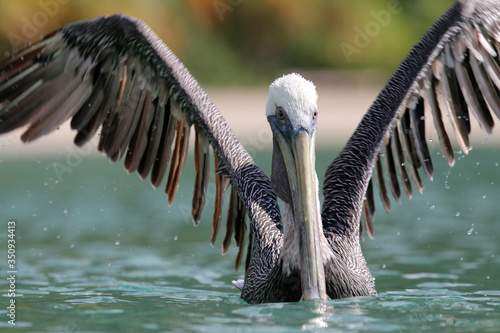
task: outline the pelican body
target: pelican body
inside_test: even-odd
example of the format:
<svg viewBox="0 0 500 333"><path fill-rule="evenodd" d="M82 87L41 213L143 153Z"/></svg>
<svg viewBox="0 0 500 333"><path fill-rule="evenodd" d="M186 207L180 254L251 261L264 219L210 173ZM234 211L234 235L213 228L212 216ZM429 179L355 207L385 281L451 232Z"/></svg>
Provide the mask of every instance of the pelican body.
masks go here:
<svg viewBox="0 0 500 333"><path fill-rule="evenodd" d="M421 193L423 187L419 169L432 180L433 167L426 141L424 100L427 100L444 155L451 167L454 163L453 147L442 121L442 110L446 109L452 121L458 144L465 154L469 151L470 122L474 117L488 133L493 129L493 114L500 118L500 0L459 0L446 12L414 47L390 79L364 117L343 149L326 170L323 186L324 202L320 205L318 179L315 169L315 134L319 113L315 85L298 74L283 75L271 84L265 111L273 136L272 169L270 178L256 165L205 92L173 53L142 20L121 15L116 15L70 24L5 60L0 66L0 135L26 125L21 140L30 142L53 131L65 121L71 119L71 126L76 132L74 143L81 147L96 134L100 134L98 149L112 161L123 160L127 173L137 172L142 179L148 177L156 189L166 177L165 189L169 204L173 202L186 156L191 130L195 135L194 160L196 173L192 204L192 217L195 224L199 223L204 204L210 169L210 154L214 157L216 199L212 221L213 231L211 241L215 242L220 227L224 192L231 187L223 249L225 254L233 237L237 246L236 267L242 262L246 239L248 243L244 280L233 282L241 291L241 297L249 303L319 300L376 295L374 280L362 253L359 240L363 235L362 219L368 236L373 237L374 206L372 175L376 178L384 208L390 210L389 190L399 203L402 187L410 198L413 192L412 182ZM437 102L437 89L444 95L444 101Z"/></svg>

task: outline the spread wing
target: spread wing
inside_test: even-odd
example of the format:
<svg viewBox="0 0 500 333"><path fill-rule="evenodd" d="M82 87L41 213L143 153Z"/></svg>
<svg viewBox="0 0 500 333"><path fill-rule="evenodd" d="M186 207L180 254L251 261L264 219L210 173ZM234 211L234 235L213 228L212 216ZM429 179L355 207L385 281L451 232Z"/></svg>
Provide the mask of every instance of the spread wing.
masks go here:
<svg viewBox="0 0 500 333"><path fill-rule="evenodd" d="M247 213L251 220L254 240L263 241L269 236L262 233L261 228L272 231L280 237L281 229L279 209L268 178L254 163L251 157L238 141L219 112L186 68L149 27L140 20L119 15L71 24L4 61L0 66L0 134L24 126L28 127L21 137L24 142L32 141L56 129L62 123L71 118L71 127L78 132L73 142L80 147L97 133L100 135L98 149L112 161L123 159L127 172L137 172L142 179L150 176L152 187L159 187L166 176L166 193L170 204L174 201L179 179L186 157L190 132L194 127L195 141L194 157L196 173L191 212L194 223L198 224L205 202L205 192L208 184L210 164L215 164L216 200L213 217L212 244L216 238L221 222L223 193L232 184L225 236L223 242L223 253L227 252L233 233L239 250L236 260L236 268L242 260L245 238ZM210 145L214 152L214 162L210 161Z"/></svg>
<svg viewBox="0 0 500 333"><path fill-rule="evenodd" d="M454 163L454 155L451 141L443 123L443 112L447 112L451 118L457 141L464 153L468 153L470 146L469 136L471 128L470 123L474 118L486 132L491 133L494 124L493 115L500 119L500 0L476 0L472 1L459 1L452 6L414 47L383 89L342 151L327 169L323 189L325 197L322 214L325 231L341 234L362 233L360 221L362 211L368 236L373 237L373 222L375 210L372 171L376 169L375 178L385 210L390 211L389 190L398 203L401 198L401 186L410 198L413 192L412 182L421 193L423 189L419 169L432 181L433 166L427 143L425 122L432 118L445 158L451 167ZM428 102L429 110L425 110L424 101ZM440 102L437 97L440 93L443 97Z"/></svg>

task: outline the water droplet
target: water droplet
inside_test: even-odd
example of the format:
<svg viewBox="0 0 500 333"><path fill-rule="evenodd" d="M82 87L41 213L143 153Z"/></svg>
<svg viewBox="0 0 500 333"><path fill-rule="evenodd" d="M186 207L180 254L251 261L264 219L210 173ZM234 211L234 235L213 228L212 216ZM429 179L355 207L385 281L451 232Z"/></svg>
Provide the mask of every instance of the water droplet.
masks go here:
<svg viewBox="0 0 500 333"><path fill-rule="evenodd" d="M115 245L119 245L120 243L121 242L117 240L116 242L115 240Z"/></svg>
<svg viewBox="0 0 500 333"><path fill-rule="evenodd" d="M71 243L70 248L74 248L74 244L72 244Z"/></svg>
<svg viewBox="0 0 500 333"><path fill-rule="evenodd" d="M468 233L466 234L471 235L474 229L473 227L466 232Z"/></svg>
<svg viewBox="0 0 500 333"><path fill-rule="evenodd" d="M490 278L490 276L485 277L489 280Z"/></svg>
<svg viewBox="0 0 500 333"><path fill-rule="evenodd" d="M484 199L488 196L485 195L483 195L482 198Z"/></svg>
<svg viewBox="0 0 500 333"><path fill-rule="evenodd" d="M178 236L176 234L174 237L175 242L176 241L178 240Z"/></svg>
<svg viewBox="0 0 500 333"><path fill-rule="evenodd" d="M63 211L64 214L68 214L68 211L66 210Z"/></svg>
<svg viewBox="0 0 500 333"><path fill-rule="evenodd" d="M382 267L384 270L386 268L386 264L383 264Z"/></svg>
<svg viewBox="0 0 500 333"><path fill-rule="evenodd" d="M49 228L45 227L44 226L43 231L47 231L48 229Z"/></svg>
<svg viewBox="0 0 500 333"><path fill-rule="evenodd" d="M456 212L455 215L456 216L458 216L456 217L460 216L461 213L460 212Z"/></svg>

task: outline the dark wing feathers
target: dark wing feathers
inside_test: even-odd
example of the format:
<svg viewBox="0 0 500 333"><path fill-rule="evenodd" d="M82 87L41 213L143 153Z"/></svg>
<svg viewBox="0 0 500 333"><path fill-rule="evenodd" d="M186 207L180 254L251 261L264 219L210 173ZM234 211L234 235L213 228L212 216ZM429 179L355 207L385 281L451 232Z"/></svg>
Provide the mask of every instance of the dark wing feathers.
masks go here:
<svg viewBox="0 0 500 333"><path fill-rule="evenodd" d="M382 164L380 157L378 158L377 158L375 166L376 170L376 182L379 189L380 198L382 202L382 204L384 208L387 212L390 212L391 205L390 200L388 196L387 191Z"/></svg>
<svg viewBox="0 0 500 333"><path fill-rule="evenodd" d="M389 143L385 145L385 167L387 171L388 175L388 184L392 194L396 201L400 204L401 191L398 179L396 175L396 164L392 148L392 138L390 138Z"/></svg>
<svg viewBox="0 0 500 333"><path fill-rule="evenodd" d="M372 180L370 178L367 188L365 198L363 202L363 216L365 224L366 231L368 236L373 239L373 224L375 212L375 204L374 197ZM359 234L361 239L363 239L363 226L364 225L360 224L360 230Z"/></svg>
<svg viewBox="0 0 500 333"><path fill-rule="evenodd" d="M200 219L205 202L205 195L208 184L210 167L209 162L209 144L203 131L197 131L195 139L194 159L196 172L192 203L192 217L196 224Z"/></svg>
<svg viewBox="0 0 500 333"><path fill-rule="evenodd" d="M411 184L410 179L407 173L405 163L403 148L401 143L399 131L398 126L394 126L391 137L392 147L386 148L388 152L396 152L396 159L395 163L398 167L401 178L401 182L404 189L408 197L411 199L413 192ZM397 180L397 174L394 170L392 176ZM400 201L398 199L398 204Z"/></svg>
<svg viewBox="0 0 500 333"><path fill-rule="evenodd" d="M246 230L245 217L247 210L252 221L267 219L278 233L280 220L277 203L268 179L240 144L206 94L176 57L142 21L119 15L71 24L4 61L0 66L0 134L27 125L22 141L32 141L54 130L71 117L71 127L76 131L75 144L81 146L99 132L98 150L114 162L124 158L125 170L138 173L142 179L151 175L151 183L155 188L160 186L170 166L165 189L169 204L173 203L187 154L190 131L195 128L195 176L192 206L192 219L196 225L200 220L209 178L210 144L213 148L216 164L216 199L213 221L212 244L215 240L221 220L223 196L231 181L232 185L226 233L222 251L226 252L233 236L239 249L236 260L237 267L242 260ZM259 200L266 200L267 209L262 208ZM242 172L243 167L252 170L248 175ZM252 192L246 189L258 185ZM252 229L259 232L258 225ZM266 239L265 234L258 239Z"/></svg>
<svg viewBox="0 0 500 333"><path fill-rule="evenodd" d="M229 179L220 172L219 171L220 164L217 155L214 155L215 167L215 173L216 195L215 203L212 221L212 231L211 244L214 245L219 229L222 216L223 194L227 189L229 185Z"/></svg>
<svg viewBox="0 0 500 333"><path fill-rule="evenodd" d="M376 100L348 144L346 149L352 149L352 142L357 142L357 146L363 146L363 141L369 131L377 134L375 142L384 147L375 157L368 149L352 161L363 166L358 177L364 180L354 198L365 201L362 208L354 202L349 203L358 213L354 219L338 218L323 207L323 220L327 230L342 233L356 230L357 221L362 211L369 237L373 232L374 208L371 182L368 181L374 167L382 204L388 212L390 207L385 178L396 202L400 201L399 178L407 195L411 198L412 190L406 168L410 169L410 177L422 193L423 187L419 172L420 168L431 181L433 176L433 166L427 142L425 122L432 120L445 158L451 167L454 163L453 147L443 120L447 116L442 112L446 109L459 146L466 155L470 149L470 113L476 119L482 129L491 134L494 124L493 114L500 119L500 4L494 0L478 1L459 1L446 13L413 49ZM326 205L336 205L340 201L333 193L341 193L342 181L334 181L327 170L324 193ZM346 152L342 152L329 169L346 164L348 160ZM367 121L378 115L377 130ZM387 177L383 176L381 159L385 160L384 166ZM389 134L390 140L384 139Z"/></svg>

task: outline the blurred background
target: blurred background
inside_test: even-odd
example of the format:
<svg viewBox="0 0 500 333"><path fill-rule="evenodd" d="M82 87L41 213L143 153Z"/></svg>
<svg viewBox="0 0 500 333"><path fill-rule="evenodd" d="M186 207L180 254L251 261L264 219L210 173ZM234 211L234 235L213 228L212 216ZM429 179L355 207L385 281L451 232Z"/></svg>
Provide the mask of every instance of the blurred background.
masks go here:
<svg viewBox="0 0 500 333"><path fill-rule="evenodd" d="M389 75L413 45L439 16L451 5L453 1L413 0L317 0L307 1L251 0L128 0L118 1L104 0L91 2L82 0L32 0L16 1L0 0L0 48L6 56L22 40L37 41L40 37L73 21L118 13L123 13L144 19L187 66L200 82L212 85L252 84L267 83L278 75L295 68L339 70L376 68Z"/></svg>
<svg viewBox="0 0 500 333"><path fill-rule="evenodd" d="M292 71L297 71L316 84L319 96L318 104L320 115L317 138L319 145L342 147L389 77L411 48L453 1L411 0L317 0L305 1L251 0L124 0L120 1L104 0L99 1L67 0L34 0L16 1L0 0L0 59L7 57L27 43L38 41L45 35L71 22L119 13L123 13L143 19L175 53L207 91L238 137L250 149L259 150L270 145L271 136L267 121L263 115L269 85L275 78ZM67 128L61 128L65 134L52 135L27 146L19 144L19 132L0 137L3 156L31 154L49 149L58 152L71 141L60 135L73 136Z"/></svg>

